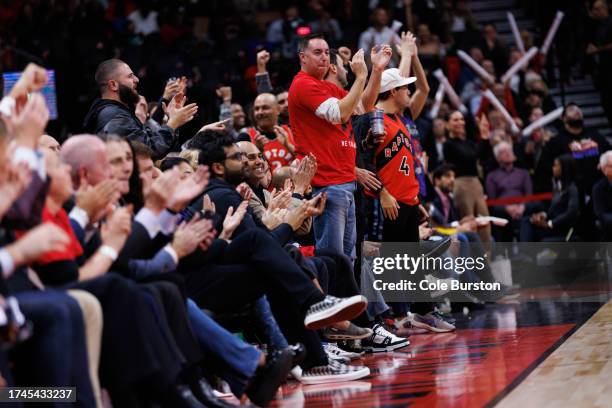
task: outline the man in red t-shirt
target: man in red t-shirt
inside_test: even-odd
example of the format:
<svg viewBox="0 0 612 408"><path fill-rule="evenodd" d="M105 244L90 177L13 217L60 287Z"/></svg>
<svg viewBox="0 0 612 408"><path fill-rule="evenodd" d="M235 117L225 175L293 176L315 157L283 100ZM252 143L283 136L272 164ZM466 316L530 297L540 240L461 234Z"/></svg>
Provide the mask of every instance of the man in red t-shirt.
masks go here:
<svg viewBox="0 0 612 408"><path fill-rule="evenodd" d="M356 237L355 222L355 208L353 194L355 190L355 166L356 146L351 132L349 120L362 97L368 72L364 59L362 49L355 54L350 64L351 69L355 75L355 81L349 92L323 79L330 68L329 46L323 38L315 36L307 36L300 42L299 51L301 70L294 78L289 91L289 116L295 142L296 155L300 158L312 152L317 157L317 172L312 180L315 194L326 191L328 195L327 205L323 214L314 219L314 229L317 247L333 249L354 258L354 250Z"/></svg>
<svg viewBox="0 0 612 408"><path fill-rule="evenodd" d="M256 145L262 152L273 170L290 165L293 160L294 149L295 151L293 136L289 126L285 125L280 126L278 121L280 112L280 107L276 100L275 96L269 93L262 93L255 99L253 107L253 114L256 126L247 128L238 137L238 141L247 141Z"/></svg>

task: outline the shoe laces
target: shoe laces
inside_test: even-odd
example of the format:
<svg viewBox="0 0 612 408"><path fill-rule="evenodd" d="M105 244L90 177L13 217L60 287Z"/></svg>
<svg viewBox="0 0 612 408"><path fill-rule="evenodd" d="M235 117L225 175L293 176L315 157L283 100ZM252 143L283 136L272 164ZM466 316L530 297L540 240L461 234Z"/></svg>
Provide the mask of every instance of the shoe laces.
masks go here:
<svg viewBox="0 0 612 408"><path fill-rule="evenodd" d="M379 335L385 337L394 338L398 338L394 334L387 330L382 324L379 324L375 326L373 331L375 335Z"/></svg>

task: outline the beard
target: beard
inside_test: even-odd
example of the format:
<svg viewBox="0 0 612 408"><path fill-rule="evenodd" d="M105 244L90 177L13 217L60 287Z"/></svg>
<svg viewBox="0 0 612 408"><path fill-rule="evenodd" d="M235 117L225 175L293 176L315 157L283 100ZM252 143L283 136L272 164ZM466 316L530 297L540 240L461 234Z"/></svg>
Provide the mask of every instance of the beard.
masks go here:
<svg viewBox="0 0 612 408"><path fill-rule="evenodd" d="M234 186L238 186L241 183L245 181L245 174L243 170L244 169L238 170L229 170L226 166L225 171L225 178L224 176L225 181Z"/></svg>
<svg viewBox="0 0 612 408"><path fill-rule="evenodd" d="M119 88L118 92L120 101L126 105L127 105L130 110L134 112L137 104L140 100L140 96L137 92L130 88L124 85L119 84Z"/></svg>

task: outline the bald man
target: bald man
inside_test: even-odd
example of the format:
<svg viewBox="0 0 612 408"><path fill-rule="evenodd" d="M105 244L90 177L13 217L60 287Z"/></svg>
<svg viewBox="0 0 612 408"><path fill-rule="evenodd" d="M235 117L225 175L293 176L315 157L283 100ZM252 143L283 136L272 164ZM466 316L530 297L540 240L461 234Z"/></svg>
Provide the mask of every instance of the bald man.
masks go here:
<svg viewBox="0 0 612 408"><path fill-rule="evenodd" d="M293 136L290 129L287 125L280 126L278 121L281 110L276 98L273 94L267 93L262 93L255 98L253 109L254 117L256 126L247 128L246 131L240 134L238 140L244 141L248 141L256 145L263 154L273 170L287 165L293 160L294 146Z"/></svg>
<svg viewBox="0 0 612 408"><path fill-rule="evenodd" d="M56 153L60 152L60 145L58 141L50 135L46 134L42 135L39 141L39 147L48 149Z"/></svg>
<svg viewBox="0 0 612 408"><path fill-rule="evenodd" d="M86 180L89 185L94 186L103 181L111 178L111 170L107 155L106 146L104 142L98 137L90 134L74 135L65 141L62 147L60 155L63 162L71 166L71 175L74 189L78 189L82 178Z"/></svg>

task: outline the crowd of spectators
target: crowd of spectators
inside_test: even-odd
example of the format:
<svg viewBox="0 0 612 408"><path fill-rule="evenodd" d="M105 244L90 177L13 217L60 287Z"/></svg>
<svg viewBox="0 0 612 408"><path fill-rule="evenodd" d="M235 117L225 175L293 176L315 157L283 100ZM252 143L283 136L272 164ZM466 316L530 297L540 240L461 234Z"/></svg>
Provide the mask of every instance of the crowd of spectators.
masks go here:
<svg viewBox="0 0 612 408"><path fill-rule="evenodd" d="M368 303L362 293L371 278L361 256L362 243L416 242L422 255L452 257L451 242L465 242L479 255L493 250L495 241L596 241L611 238L612 155L608 140L586 126L580 105L568 102L557 119L524 134L522 130L558 108L549 94L545 55L538 55L512 77L500 79L523 55L500 39L494 24L477 25L466 1L409 0L387 1L230 2L24 1L2 3L0 72L24 71L20 79L0 104L0 173L2 232L0 295L7 353L0 353L0 383L78 387L77 400L84 406L103 406L109 398L115 406L229 406L212 391L222 381L233 395L265 406L288 375L305 384L355 380L370 375L368 367L349 364L364 352L387 352L410 345L406 337L414 327L436 333L455 330L454 321L435 301L386 304L383 298ZM607 3L600 0L583 4L585 14L599 23L578 58L596 81L604 84L612 45ZM52 122L40 91L48 77L41 65L56 70L60 119ZM500 293L464 293L469 301L479 304L513 294L506 285ZM494 282L489 264L482 271L467 271L459 280ZM538 33L523 32L526 44L540 44L546 28ZM460 61L459 50L468 54L485 74ZM602 89L602 103L607 107L608 89ZM229 332L243 331L246 342ZM507 221L494 223L491 214ZM596 70L587 63L594 55Z"/></svg>

